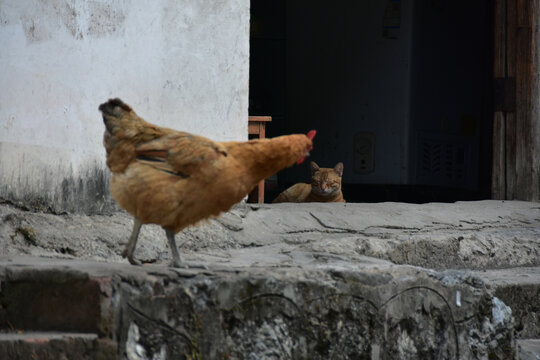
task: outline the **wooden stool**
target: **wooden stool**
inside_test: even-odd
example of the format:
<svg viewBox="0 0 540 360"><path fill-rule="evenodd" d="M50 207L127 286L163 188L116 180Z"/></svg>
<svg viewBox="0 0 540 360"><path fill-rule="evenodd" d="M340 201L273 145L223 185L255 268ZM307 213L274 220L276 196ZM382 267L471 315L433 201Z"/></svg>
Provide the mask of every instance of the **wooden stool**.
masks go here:
<svg viewBox="0 0 540 360"><path fill-rule="evenodd" d="M271 116L249 116L248 127L248 135L257 135L261 139L265 139L265 127L267 122L271 122L272 120ZM264 203L264 179L259 182L259 183L256 189L253 190L250 194L248 198L248 202L256 202L252 199L256 198L258 203Z"/></svg>

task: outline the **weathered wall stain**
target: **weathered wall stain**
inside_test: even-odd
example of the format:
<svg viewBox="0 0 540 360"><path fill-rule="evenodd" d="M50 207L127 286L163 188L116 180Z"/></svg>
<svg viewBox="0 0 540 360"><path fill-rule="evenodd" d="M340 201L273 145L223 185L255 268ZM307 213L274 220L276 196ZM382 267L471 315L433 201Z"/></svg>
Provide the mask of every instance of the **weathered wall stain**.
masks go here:
<svg viewBox="0 0 540 360"><path fill-rule="evenodd" d="M86 36L95 37L103 37L116 32L123 28L123 23L126 17L124 10L119 4L104 3L93 1L86 1L79 4L64 0L40 0L36 6L27 7L19 18L24 31L27 42L32 43L44 41L52 39L54 32L65 30L75 39L82 39ZM6 19L1 22L7 24L7 17L1 17Z"/></svg>
<svg viewBox="0 0 540 360"><path fill-rule="evenodd" d="M20 19L26 38L27 42L30 43L39 42L47 40L51 38L50 32L48 30L41 20L35 18L31 16L26 15L22 15Z"/></svg>
<svg viewBox="0 0 540 360"><path fill-rule="evenodd" d="M118 209L117 208L114 201L110 196L109 191L109 182L110 176L107 170L96 166L90 168L81 174L69 176L64 178L60 181L60 185L52 185L58 181L53 181L50 177L45 175L41 180L37 186L26 179L19 179L20 184L16 190L4 183L0 185L0 198L19 204L29 209L57 213L67 212L72 213L97 214L108 214Z"/></svg>
<svg viewBox="0 0 540 360"><path fill-rule="evenodd" d="M57 16L61 19L63 24L73 37L80 40L83 36L83 34L78 22L78 15L77 11L74 6L69 3L65 1L59 0L52 3L48 0L42 0L45 7L49 4L49 6L53 6Z"/></svg>
<svg viewBox="0 0 540 360"><path fill-rule="evenodd" d="M0 197L31 209L54 212L69 212L91 214L103 212L107 213L113 210L115 205L109 194L109 184L110 172L106 167L104 159L95 158L94 160L87 159L82 161L68 149L6 142L0 142Z"/></svg>
<svg viewBox="0 0 540 360"><path fill-rule="evenodd" d="M109 213L116 209L115 204L109 193L109 186L110 174L108 170L98 166L94 166L89 168L84 172L78 176L73 176L64 178L61 184L61 196L54 196L60 198L59 207L71 212L82 212L86 214L98 214Z"/></svg>
<svg viewBox="0 0 540 360"><path fill-rule="evenodd" d="M93 2L88 2L89 16L89 23L87 31L88 36L102 37L119 31L122 27L125 17L124 11L117 6L113 6L109 3L105 3L92 1Z"/></svg>

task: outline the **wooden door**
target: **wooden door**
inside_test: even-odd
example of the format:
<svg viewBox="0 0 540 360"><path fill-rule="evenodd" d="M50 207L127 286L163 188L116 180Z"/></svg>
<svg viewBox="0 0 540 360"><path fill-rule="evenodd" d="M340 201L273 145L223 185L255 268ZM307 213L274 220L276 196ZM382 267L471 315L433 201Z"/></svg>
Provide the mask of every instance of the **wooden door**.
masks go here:
<svg viewBox="0 0 540 360"><path fill-rule="evenodd" d="M492 183L492 198L499 199L540 200L540 31L540 0L495 0L494 38L494 60L495 94Z"/></svg>

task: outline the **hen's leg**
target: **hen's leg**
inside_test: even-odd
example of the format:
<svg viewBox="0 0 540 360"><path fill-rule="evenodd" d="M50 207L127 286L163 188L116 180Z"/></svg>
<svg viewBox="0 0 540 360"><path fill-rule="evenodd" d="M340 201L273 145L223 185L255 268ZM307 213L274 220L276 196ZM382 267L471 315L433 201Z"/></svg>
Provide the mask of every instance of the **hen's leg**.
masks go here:
<svg viewBox="0 0 540 360"><path fill-rule="evenodd" d="M140 263L136 260L135 260L133 256L139 233L142 223L138 218L134 217L134 223L132 233L131 235L128 243L124 249L122 253L123 257L128 259L129 262L134 265L139 265Z"/></svg>
<svg viewBox="0 0 540 360"><path fill-rule="evenodd" d="M165 229L168 242L170 249L171 249L172 259L170 266L178 268L181 267L181 262L179 253L176 245L174 232L168 229Z"/></svg>

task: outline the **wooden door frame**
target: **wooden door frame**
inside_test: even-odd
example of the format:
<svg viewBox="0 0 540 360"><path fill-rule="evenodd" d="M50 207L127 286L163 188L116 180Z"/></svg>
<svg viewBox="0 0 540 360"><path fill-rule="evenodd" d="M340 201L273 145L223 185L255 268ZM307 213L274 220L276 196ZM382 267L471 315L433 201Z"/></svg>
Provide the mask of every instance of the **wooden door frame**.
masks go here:
<svg viewBox="0 0 540 360"><path fill-rule="evenodd" d="M540 26L540 0L495 0L494 17L494 82L495 86L494 99L492 190L492 199L513 199L533 201L540 201Z"/></svg>

